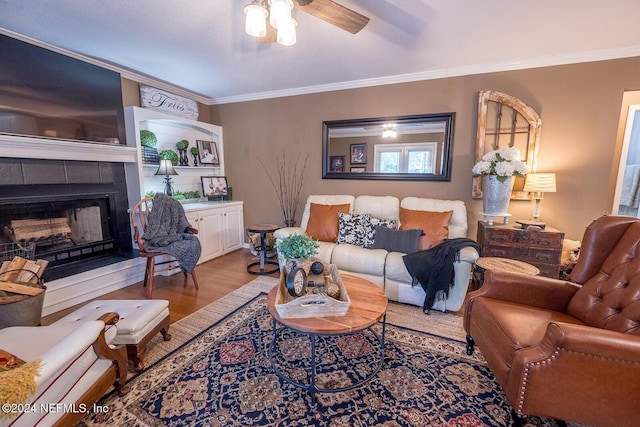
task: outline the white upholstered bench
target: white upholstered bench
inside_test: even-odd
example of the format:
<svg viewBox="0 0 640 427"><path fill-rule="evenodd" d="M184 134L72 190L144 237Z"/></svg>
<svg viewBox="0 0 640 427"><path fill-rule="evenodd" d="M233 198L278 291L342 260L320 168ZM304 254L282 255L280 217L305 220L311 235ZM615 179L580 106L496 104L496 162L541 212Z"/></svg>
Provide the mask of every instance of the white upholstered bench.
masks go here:
<svg viewBox="0 0 640 427"><path fill-rule="evenodd" d="M82 307L55 322L55 323L68 322L79 322L85 320L96 320L104 313L113 312L118 313L120 320L116 323L117 334L110 344L117 345L126 345L129 360L133 362L134 369L137 373L145 369L142 360L148 343L157 333L161 333L165 341L170 340L171 336L168 332L170 324L170 318L167 300L95 300Z"/></svg>

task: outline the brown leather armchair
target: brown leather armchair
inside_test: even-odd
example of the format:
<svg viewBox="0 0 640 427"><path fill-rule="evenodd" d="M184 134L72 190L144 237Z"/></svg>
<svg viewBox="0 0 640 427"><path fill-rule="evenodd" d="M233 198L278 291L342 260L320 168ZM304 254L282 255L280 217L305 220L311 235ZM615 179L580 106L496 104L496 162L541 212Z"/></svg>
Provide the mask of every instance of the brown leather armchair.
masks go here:
<svg viewBox="0 0 640 427"><path fill-rule="evenodd" d="M527 414L599 426L640 426L640 219L610 215L594 221L586 230L578 262L568 281L496 271L486 271L483 287L467 295L464 324L467 335L467 351L470 355L476 344L504 391L514 413L514 424L519 425Z"/></svg>

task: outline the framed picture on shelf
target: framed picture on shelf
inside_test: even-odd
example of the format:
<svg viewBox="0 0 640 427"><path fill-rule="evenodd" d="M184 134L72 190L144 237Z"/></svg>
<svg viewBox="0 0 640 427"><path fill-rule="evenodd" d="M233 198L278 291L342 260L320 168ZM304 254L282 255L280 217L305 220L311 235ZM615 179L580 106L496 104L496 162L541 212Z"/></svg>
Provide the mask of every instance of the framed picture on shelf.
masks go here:
<svg viewBox="0 0 640 427"><path fill-rule="evenodd" d="M202 176L201 178L203 189L203 196L228 196L228 185L226 176Z"/></svg>
<svg viewBox="0 0 640 427"><path fill-rule="evenodd" d="M366 142L361 144L350 144L350 159L351 157L350 164L367 164L366 147Z"/></svg>
<svg viewBox="0 0 640 427"><path fill-rule="evenodd" d="M350 172L355 173L362 173L366 171L366 167L362 166L358 166L360 167L352 167L350 168Z"/></svg>
<svg viewBox="0 0 640 427"><path fill-rule="evenodd" d="M346 156L330 156L330 172L343 172L344 170L344 164L345 160L344 157Z"/></svg>
<svg viewBox="0 0 640 427"><path fill-rule="evenodd" d="M213 141L196 140L196 142L199 154L200 163L203 165L220 166L220 161L216 143Z"/></svg>

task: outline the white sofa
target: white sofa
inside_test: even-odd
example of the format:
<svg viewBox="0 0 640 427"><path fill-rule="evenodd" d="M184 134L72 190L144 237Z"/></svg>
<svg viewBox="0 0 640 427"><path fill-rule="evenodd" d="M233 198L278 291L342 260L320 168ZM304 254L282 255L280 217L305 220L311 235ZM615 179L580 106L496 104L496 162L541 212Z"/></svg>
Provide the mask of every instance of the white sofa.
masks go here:
<svg viewBox="0 0 640 427"><path fill-rule="evenodd" d="M125 347L114 348L108 345L116 335L117 313L108 313L97 320L69 323L55 323L49 326L9 327L0 330L0 348L27 362L31 362L40 359L40 376L35 377L36 385L36 393L27 400L28 407L17 408L17 416L12 418L4 417L0 418L0 426L24 427L41 426L62 426L73 425L91 410L94 403L107 392L112 385L116 385L120 393L124 393L128 361Z"/></svg>
<svg viewBox="0 0 640 427"><path fill-rule="evenodd" d="M321 242L317 258L336 265L340 271L367 279L382 288L390 300L414 305L423 306L425 292L419 284L414 285L402 259L405 254L400 252L389 252L384 249L369 249L349 244L338 244L330 242ZM448 231L448 238L466 238L468 229L466 205L461 201L408 197L401 200L392 196L312 195L307 199L300 227L281 228L274 233L277 240L291 234L304 233L309 220L311 203L327 205L350 204L350 213L367 214L378 218L399 220L400 208L437 212L453 211ZM473 247L465 247L460 252L460 260L454 263L455 281L447 300L437 300L432 308L441 311L457 311L461 309L469 286L472 265L479 255Z"/></svg>

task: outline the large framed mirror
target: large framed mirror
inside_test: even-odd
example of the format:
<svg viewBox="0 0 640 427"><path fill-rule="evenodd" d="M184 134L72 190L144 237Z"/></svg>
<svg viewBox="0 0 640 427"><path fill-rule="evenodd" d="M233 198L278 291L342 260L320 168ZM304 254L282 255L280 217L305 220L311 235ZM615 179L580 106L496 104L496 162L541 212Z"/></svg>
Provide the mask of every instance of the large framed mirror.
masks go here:
<svg viewBox="0 0 640 427"><path fill-rule="evenodd" d="M528 172L535 173L537 168L537 156L539 144L541 125L541 118L535 110L517 98L497 91L479 91L476 156L475 163L481 160L485 153L505 147L515 147L519 149L523 161L527 164ZM529 200L531 197L529 193L523 191L525 178L516 177L514 182L511 199L522 200ZM480 177L473 177L472 198L482 198L482 181Z"/></svg>
<svg viewBox="0 0 640 427"><path fill-rule="evenodd" d="M323 154L322 175L323 179L408 180L415 181L450 181L454 124L455 112L435 114L331 121L323 121Z"/></svg>

